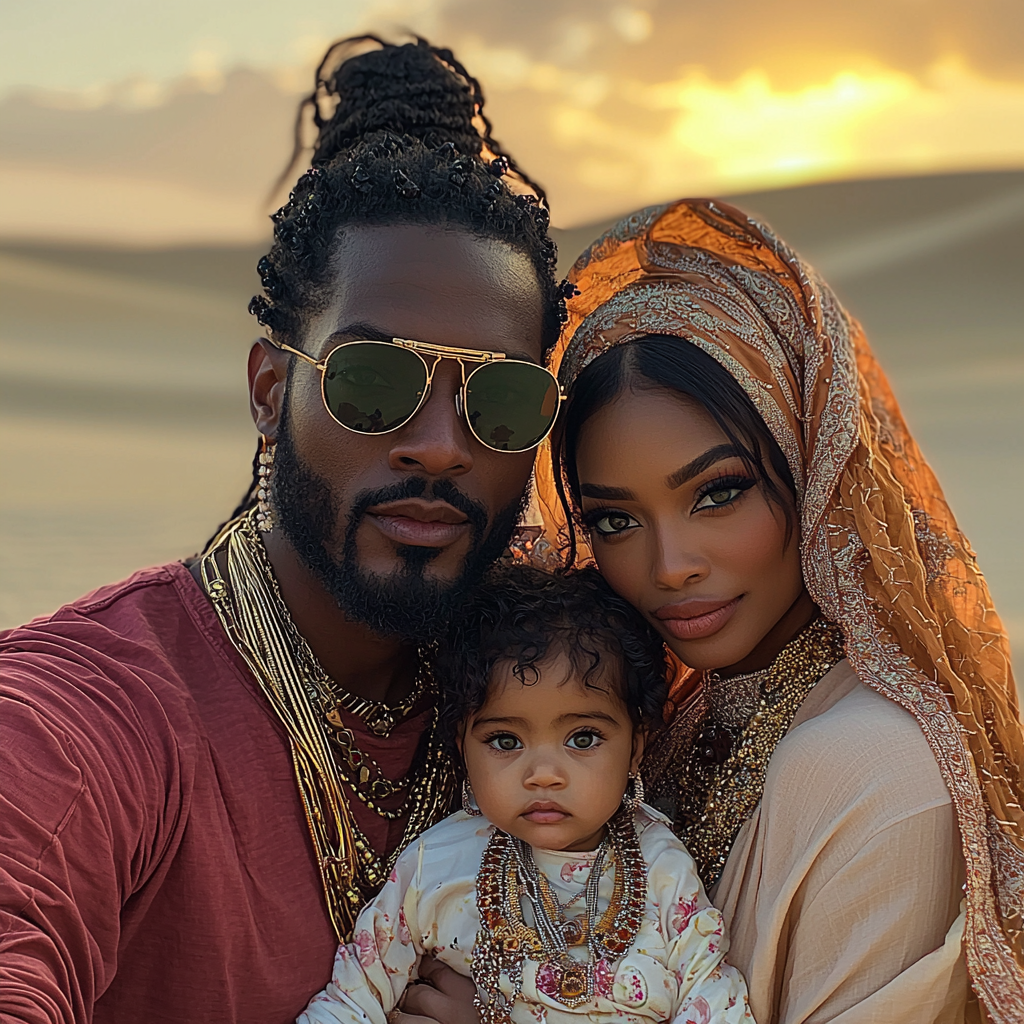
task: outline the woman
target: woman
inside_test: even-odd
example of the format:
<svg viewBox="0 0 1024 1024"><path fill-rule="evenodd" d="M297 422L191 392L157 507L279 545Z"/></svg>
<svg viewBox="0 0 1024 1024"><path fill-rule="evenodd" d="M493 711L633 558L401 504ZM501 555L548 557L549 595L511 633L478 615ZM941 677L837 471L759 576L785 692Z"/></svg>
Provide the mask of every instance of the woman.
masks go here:
<svg viewBox="0 0 1024 1024"><path fill-rule="evenodd" d="M1006 638L968 546L910 435L865 338L821 280L766 228L724 204L684 200L625 220L578 260L569 278L579 290L554 361L570 396L554 445L554 472L539 470L545 515L560 518L555 489L571 512L566 539L576 559L591 555L612 586L644 613L687 669L673 688L674 715L646 767L652 790L674 818L734 936L730 960L746 974L758 1024L809 1022L1024 1020L1024 816L1021 806L1024 749Z"/></svg>

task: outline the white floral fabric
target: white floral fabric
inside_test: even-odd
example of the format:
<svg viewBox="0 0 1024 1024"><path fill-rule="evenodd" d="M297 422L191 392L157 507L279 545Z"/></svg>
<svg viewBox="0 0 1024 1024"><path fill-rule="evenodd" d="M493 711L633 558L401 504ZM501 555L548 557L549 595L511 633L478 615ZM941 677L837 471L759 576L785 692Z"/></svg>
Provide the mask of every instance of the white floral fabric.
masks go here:
<svg viewBox="0 0 1024 1024"><path fill-rule="evenodd" d="M528 959L524 964L521 995L511 1011L514 1024L580 1024L581 1020L628 1024L737 1024L752 1024L743 977L723 959L729 945L721 914L707 900L692 859L661 815L643 805L635 815L642 853L648 866L648 890L645 917L632 948L608 972L598 974L592 1000L572 1010L555 999L552 971ZM482 855L494 827L485 820L459 811L430 829L402 853L389 880L376 899L361 911L350 943L339 947L330 984L312 999L297 1024L383 1024L416 974L420 959L426 952L468 977L479 923L475 887ZM563 905L581 892L596 854L535 850L534 859ZM599 889L599 911L606 909L613 890L614 872L609 864L603 873ZM583 914L582 900L577 900L564 911L569 918ZM585 947L575 947L572 954L585 957Z"/></svg>

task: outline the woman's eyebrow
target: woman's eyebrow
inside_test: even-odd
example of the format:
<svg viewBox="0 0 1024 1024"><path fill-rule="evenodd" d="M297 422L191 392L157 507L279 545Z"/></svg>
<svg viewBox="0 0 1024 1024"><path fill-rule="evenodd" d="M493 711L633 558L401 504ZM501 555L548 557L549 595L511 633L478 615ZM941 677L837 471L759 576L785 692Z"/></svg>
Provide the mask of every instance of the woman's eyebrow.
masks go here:
<svg viewBox="0 0 1024 1024"><path fill-rule="evenodd" d="M709 449L665 478L666 484L669 488L674 490L689 480L705 471L716 463L729 458L743 458L743 453L739 447L731 444L722 444ZM581 483L580 488L581 496L607 500L636 500L632 491L626 488L587 483Z"/></svg>
<svg viewBox="0 0 1024 1024"><path fill-rule="evenodd" d="M580 487L581 496L610 500L634 500L633 492L625 488L604 486L596 484L582 483Z"/></svg>
<svg viewBox="0 0 1024 1024"><path fill-rule="evenodd" d="M743 453L736 445L728 444L722 444L709 449L665 478L667 487L673 490L702 473L718 462L731 458L743 458Z"/></svg>

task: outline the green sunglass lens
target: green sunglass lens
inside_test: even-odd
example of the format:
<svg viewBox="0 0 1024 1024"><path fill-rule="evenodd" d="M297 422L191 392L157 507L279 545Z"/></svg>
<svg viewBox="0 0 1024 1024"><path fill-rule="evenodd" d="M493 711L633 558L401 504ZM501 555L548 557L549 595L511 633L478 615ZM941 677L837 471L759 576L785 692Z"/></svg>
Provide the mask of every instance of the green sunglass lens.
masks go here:
<svg viewBox="0 0 1024 1024"><path fill-rule="evenodd" d="M351 430L368 433L379 433L396 428L411 417L418 406L427 384L426 367L417 355L396 345L372 342L345 344L328 357L323 380L323 393L328 409L339 422Z"/></svg>
<svg viewBox="0 0 1024 1024"><path fill-rule="evenodd" d="M558 410L558 387L553 377L543 368L536 364L500 361L481 366L469 379L466 390L466 414L476 436L489 447L505 451L525 451L537 445L551 428Z"/></svg>

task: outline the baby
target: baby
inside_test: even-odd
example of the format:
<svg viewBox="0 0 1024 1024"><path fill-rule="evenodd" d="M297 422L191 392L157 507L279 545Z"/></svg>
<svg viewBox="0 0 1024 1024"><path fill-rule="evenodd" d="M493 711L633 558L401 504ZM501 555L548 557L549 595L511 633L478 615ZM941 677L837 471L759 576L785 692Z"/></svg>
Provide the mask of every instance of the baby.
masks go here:
<svg viewBox="0 0 1024 1024"><path fill-rule="evenodd" d="M721 916L705 896L692 859L658 812L644 804L638 769L648 728L659 721L667 683L663 646L637 614L590 569L556 577L523 565L493 571L465 608L441 657L445 721L464 765L463 808L428 830L400 855L386 885L356 921L352 942L339 948L331 981L299 1018L299 1024L385 1024L427 952L475 981L482 1024L582 1024L583 1020L691 1024L751 1022L744 980L723 958L728 946Z"/></svg>

